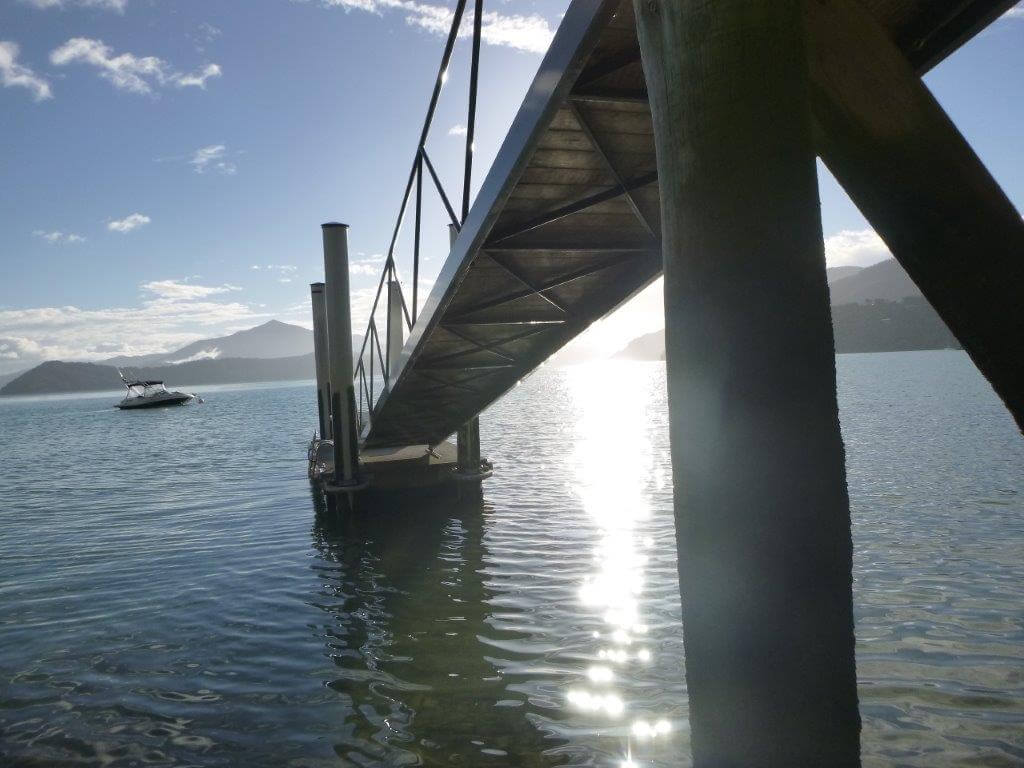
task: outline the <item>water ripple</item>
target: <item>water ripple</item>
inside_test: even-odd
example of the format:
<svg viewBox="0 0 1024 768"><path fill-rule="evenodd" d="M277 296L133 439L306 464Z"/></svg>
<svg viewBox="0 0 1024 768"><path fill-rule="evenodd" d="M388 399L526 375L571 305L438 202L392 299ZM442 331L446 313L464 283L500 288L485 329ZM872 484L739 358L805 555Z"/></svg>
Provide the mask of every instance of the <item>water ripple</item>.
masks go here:
<svg viewBox="0 0 1024 768"><path fill-rule="evenodd" d="M482 421L483 445L498 467L482 506L442 504L406 511L383 508L359 517L336 517L308 487L302 459L313 421L310 385L211 388L202 406L142 414L120 414L103 396L0 401L3 471L0 475L0 763L5 765L344 766L463 764L475 766L619 765L627 756L644 766L677 766L688 761L689 731L677 580L663 366L615 363L569 371L541 370L494 407ZM1024 764L1024 488L1024 440L962 352L840 356L838 370L854 523L856 623L865 766L1016 765Z"/></svg>

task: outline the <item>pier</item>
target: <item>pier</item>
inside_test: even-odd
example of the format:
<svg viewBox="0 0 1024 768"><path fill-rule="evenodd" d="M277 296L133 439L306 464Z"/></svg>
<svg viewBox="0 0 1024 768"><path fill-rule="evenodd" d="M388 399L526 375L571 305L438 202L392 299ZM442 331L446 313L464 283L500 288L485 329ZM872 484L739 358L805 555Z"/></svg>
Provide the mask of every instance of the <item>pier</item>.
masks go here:
<svg viewBox="0 0 1024 768"><path fill-rule="evenodd" d="M699 766L859 765L860 757L851 586L851 540L844 451L836 406L834 353L815 167L821 156L1023 427L1024 421L1024 221L919 78L1012 5L1009 0L782 1L574 0L475 200L469 200L483 0L475 0L467 137L461 201L444 190L425 145L467 4L458 0L361 348L353 355L345 224L323 224L326 283L312 285L321 438L334 440L335 466L324 487L350 498L384 490L414 494L430 487L477 488L493 469L481 454L478 420L487 408L562 346L663 274L675 512L694 760ZM423 222L423 184L435 186L453 233L450 253L428 297L418 296L419 248ZM403 225L413 228L412 296L404 296L396 274L396 244ZM609 422L609 449L626 450Z"/></svg>

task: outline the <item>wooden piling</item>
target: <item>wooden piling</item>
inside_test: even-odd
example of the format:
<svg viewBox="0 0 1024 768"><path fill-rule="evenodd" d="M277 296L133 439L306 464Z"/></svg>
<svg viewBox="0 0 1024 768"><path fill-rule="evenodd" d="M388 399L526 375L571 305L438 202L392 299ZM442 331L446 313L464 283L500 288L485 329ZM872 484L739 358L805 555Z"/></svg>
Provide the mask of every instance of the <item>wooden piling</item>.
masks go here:
<svg viewBox="0 0 1024 768"><path fill-rule="evenodd" d="M387 369L389 381L387 383L389 387L397 374L398 368L405 336L405 325L401 294L401 288L398 280L393 278L388 280L387 287L387 311L388 315L387 328Z"/></svg>
<svg viewBox="0 0 1024 768"><path fill-rule="evenodd" d="M653 114L662 214L668 388L680 583L694 762L698 766L856 766L860 762L851 585L852 548L843 449L837 413L833 343L812 142L801 1L793 0L634 0L639 38Z"/></svg>
<svg viewBox="0 0 1024 768"><path fill-rule="evenodd" d="M336 486L357 485L359 452L353 380L353 363L347 241L347 224L327 223L322 225L325 268L325 300L328 325L332 428L335 463L334 482Z"/></svg>
<svg viewBox="0 0 1024 768"><path fill-rule="evenodd" d="M312 283L310 286L314 344L314 356L317 391L319 434L321 439L332 439L330 424L330 398L328 347L326 308L324 294L324 283Z"/></svg>

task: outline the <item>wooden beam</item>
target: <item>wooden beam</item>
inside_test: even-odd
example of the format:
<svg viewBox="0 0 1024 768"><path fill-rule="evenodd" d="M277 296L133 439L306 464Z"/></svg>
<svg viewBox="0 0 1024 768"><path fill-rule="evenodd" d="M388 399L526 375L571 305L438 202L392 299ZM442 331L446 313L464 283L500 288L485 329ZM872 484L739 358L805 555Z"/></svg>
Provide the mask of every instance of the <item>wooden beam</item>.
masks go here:
<svg viewBox="0 0 1024 768"><path fill-rule="evenodd" d="M595 65L590 67L582 72L575 83L575 88L583 88L609 75L619 71L640 60L640 50L636 48L631 48L615 55L609 56Z"/></svg>
<svg viewBox="0 0 1024 768"><path fill-rule="evenodd" d="M535 229L586 210L602 203L619 198L633 190L641 188L657 181L657 172L649 172L615 185L600 192L578 200L492 235L484 246L485 250L499 250L494 247Z"/></svg>
<svg viewBox="0 0 1024 768"><path fill-rule="evenodd" d="M674 502L693 760L696 766L859 767L859 733L852 606L852 549L842 441L837 414L834 353L811 133L801 0L633 0L652 110L661 196L670 439L674 481Z"/></svg>
<svg viewBox="0 0 1024 768"><path fill-rule="evenodd" d="M638 258L637 252L629 252L592 264L568 274L548 281L534 288L528 288L474 305L459 311L458 315L452 316L444 325L449 325L467 319L473 314L530 296L540 294L545 291L564 286L576 281L593 275L601 271ZM497 262L496 258L490 251L501 253L500 249L488 247L480 250Z"/></svg>
<svg viewBox="0 0 1024 768"><path fill-rule="evenodd" d="M647 92L638 90L608 89L601 89L589 88L584 91L574 92L569 95L570 102L619 104L641 104L645 105L649 104Z"/></svg>
<svg viewBox="0 0 1024 768"><path fill-rule="evenodd" d="M926 72L950 55L1015 4L1019 0L961 0L961 2L920 4L915 15L916 23L902 30L896 42L918 72Z"/></svg>
<svg viewBox="0 0 1024 768"><path fill-rule="evenodd" d="M1020 427L1024 426L1024 220L883 29L862 6L851 0L817 0L807 4L808 43L818 150L827 165L1007 405Z"/></svg>

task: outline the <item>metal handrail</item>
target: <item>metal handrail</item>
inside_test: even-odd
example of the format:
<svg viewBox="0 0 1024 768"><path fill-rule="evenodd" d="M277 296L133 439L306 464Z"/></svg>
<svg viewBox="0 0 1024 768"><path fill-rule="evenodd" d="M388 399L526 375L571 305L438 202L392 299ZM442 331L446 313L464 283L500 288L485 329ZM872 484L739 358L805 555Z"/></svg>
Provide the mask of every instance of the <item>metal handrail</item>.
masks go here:
<svg viewBox="0 0 1024 768"><path fill-rule="evenodd" d="M372 420L375 398L375 369L384 379L381 394L390 386L393 373L390 369L391 345L391 314L388 310L383 349L381 345L375 317L385 283L395 281L406 329L411 331L417 320L419 307L418 287L422 217L423 179L424 164L455 230L460 229L468 214L472 173L483 5L483 0L474 0L469 99L461 208L461 217L457 215L425 148L442 87L447 79L450 61L461 26L467 0L457 0L455 10L414 157L370 313L368 326L363 338L354 373L354 379L359 391L357 402L359 428L361 432ZM411 311L396 275L394 251L413 193L415 189L415 205L412 296ZM366 402L366 420L364 426L363 403ZM367 373L366 351L370 353Z"/></svg>

